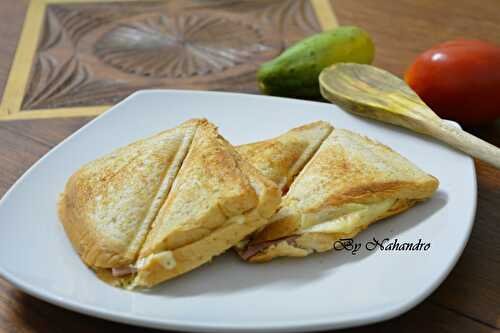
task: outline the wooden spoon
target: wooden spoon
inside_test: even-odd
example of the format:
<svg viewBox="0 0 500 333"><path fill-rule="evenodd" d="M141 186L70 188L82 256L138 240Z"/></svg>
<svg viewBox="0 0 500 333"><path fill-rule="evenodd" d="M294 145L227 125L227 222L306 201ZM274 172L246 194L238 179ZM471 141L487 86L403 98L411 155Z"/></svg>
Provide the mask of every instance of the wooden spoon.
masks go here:
<svg viewBox="0 0 500 333"><path fill-rule="evenodd" d="M340 63L323 70L319 77L321 92L323 97L349 111L359 115L405 127L420 133L428 135L440 140L472 156L487 162L500 169L500 149L444 121L433 112L404 81L386 71L370 65Z"/></svg>

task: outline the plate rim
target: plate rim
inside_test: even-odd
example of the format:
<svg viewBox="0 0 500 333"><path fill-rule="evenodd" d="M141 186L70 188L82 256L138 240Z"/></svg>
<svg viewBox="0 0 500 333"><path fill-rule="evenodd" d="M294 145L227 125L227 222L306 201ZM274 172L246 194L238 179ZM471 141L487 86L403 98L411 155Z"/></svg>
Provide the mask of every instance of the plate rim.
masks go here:
<svg viewBox="0 0 500 333"><path fill-rule="evenodd" d="M349 327L355 327L383 321L396 317L410 310L427 298L431 293L437 289L455 267L467 244L474 226L477 207L477 175L474 160L469 156L462 153L467 158L473 174L472 181L472 195L473 199L471 213L466 219L470 221L460 249L456 252L446 270L431 284L423 291L413 298L401 303L359 315L344 315L340 318L329 318L305 320L282 320L274 324L265 323L260 325L256 323L231 324L203 322L192 322L184 320L160 319L148 317L131 313L125 313L100 307L90 306L67 298L59 297L55 294L19 278L8 272L0 265L0 276L20 290L34 297L63 308L80 313L107 320L138 326L166 330L209 332L217 331L224 332L249 332L253 331L284 332L312 331L330 329L339 329ZM169 89L150 89L136 91L68 136L46 153L24 172L5 193L0 200L0 209L11 194L33 171L42 162L75 136L103 118L115 113L120 107L141 95L164 93L174 94L229 95L247 98L270 99L281 99L301 103L326 104L321 102L280 97L231 92L195 90ZM456 126L461 127L455 122L446 120Z"/></svg>

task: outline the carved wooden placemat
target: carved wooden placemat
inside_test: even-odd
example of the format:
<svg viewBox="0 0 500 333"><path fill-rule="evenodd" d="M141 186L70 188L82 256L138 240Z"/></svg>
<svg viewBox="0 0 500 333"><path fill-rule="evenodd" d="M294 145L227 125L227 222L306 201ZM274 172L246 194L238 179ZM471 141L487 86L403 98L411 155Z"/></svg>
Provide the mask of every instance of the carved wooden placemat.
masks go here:
<svg viewBox="0 0 500 333"><path fill-rule="evenodd" d="M336 26L336 19L328 0L280 0L258 1L209 0L165 1L121 0L102 1L90 0L31 0L0 108L0 120L49 118L97 115L136 90L162 88L226 90L228 86L239 92L257 92L255 73L260 64L273 58L293 43L309 35Z"/></svg>

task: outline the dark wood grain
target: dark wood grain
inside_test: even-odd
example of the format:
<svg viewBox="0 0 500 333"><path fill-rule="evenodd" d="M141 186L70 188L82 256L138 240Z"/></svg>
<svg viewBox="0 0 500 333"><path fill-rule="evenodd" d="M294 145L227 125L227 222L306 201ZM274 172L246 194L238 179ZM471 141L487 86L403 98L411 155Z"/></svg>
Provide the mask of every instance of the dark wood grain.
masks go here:
<svg viewBox="0 0 500 333"><path fill-rule="evenodd" d="M91 118L70 118L66 119L55 119L31 121L22 121L0 122L0 129L5 129L43 144L49 147L53 147L54 146L68 136L91 120Z"/></svg>
<svg viewBox="0 0 500 333"><path fill-rule="evenodd" d="M2 195L8 187L14 183L30 165L37 161L39 158L49 150L49 146L42 143L16 133L10 129L0 128L0 138L1 142L0 149L0 184L3 190Z"/></svg>
<svg viewBox="0 0 500 333"><path fill-rule="evenodd" d="M420 305L398 318L382 323L349 330L344 332L499 332L500 322L500 248L497 243L500 238L500 171L480 162L476 162L478 181L478 204L475 225L469 242L457 265L437 291ZM372 33L377 46L376 64L401 76L407 65L420 52L438 42L455 37L474 37L498 42L500 30L500 2L493 0L476 1L472 0L410 1L335 0L334 4L340 24L358 24ZM0 279L0 332L98 332L102 331L145 332L143 329L93 318L62 309L31 297L19 291L7 282ZM0 196L4 193L27 168L52 147L90 120L89 118L21 121L0 124ZM14 51L27 1L0 0L0 89L2 90ZM254 77L255 63L252 69L238 77L220 81L205 83L204 89L217 89L233 91L256 92ZM500 145L500 124L497 122L485 127L467 129L475 134L495 144ZM280 22L282 28L291 24Z"/></svg>
<svg viewBox="0 0 500 333"><path fill-rule="evenodd" d="M500 248L498 238L500 234L500 189L500 172L492 167L477 161L478 189L478 204L475 225L465 251L455 268L446 281L431 298L435 302L460 313L469 315L491 326L500 327Z"/></svg>
<svg viewBox="0 0 500 333"><path fill-rule="evenodd" d="M4 282L0 280L0 326L3 320L7 323L2 327L5 332L70 332L74 333L105 332L111 331L125 333L149 332L154 333L159 331L124 325L86 316L60 308L36 299L11 288ZM394 332L421 333L425 327L426 333L441 332L449 332L490 333L497 332L497 330L429 302L425 302L406 314L393 320L360 328L338 331L343 332L371 333L376 332ZM50 323L51 318L57 318L57 323ZM20 318L24 319L20 321L12 321L12 318Z"/></svg>

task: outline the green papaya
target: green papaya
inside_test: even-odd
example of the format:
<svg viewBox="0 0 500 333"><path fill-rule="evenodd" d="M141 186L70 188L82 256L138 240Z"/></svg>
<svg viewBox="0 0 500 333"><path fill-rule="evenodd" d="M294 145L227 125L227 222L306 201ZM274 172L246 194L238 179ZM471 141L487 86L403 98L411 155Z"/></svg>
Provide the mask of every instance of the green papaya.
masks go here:
<svg viewBox="0 0 500 333"><path fill-rule="evenodd" d="M369 64L373 61L375 51L373 42L367 32L357 27L351 26L343 26L338 28L313 35L293 45L287 49L278 57L262 65L257 74L260 89L264 94L287 97L311 99L317 99L321 98L318 78L321 71L334 63L345 62Z"/></svg>

